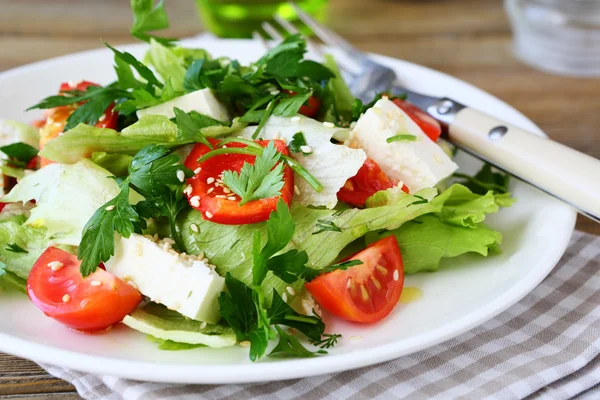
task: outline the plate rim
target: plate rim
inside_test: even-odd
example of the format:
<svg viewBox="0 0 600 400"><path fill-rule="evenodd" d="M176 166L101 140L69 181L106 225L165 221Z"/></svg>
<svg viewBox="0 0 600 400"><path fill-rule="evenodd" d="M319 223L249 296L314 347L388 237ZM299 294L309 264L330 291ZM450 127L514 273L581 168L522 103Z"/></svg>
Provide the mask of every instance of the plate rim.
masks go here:
<svg viewBox="0 0 600 400"><path fill-rule="evenodd" d="M571 209L570 216L564 222L568 227L559 244L555 242L554 251L545 253L540 262L544 266L526 281L521 280L488 304L454 321L450 329L446 324L415 337L403 340L400 349L397 342L376 346L361 351L360 355L355 352L328 355L324 358L294 359L278 362L232 365L195 365L166 362L125 360L81 353L35 342L0 332L0 350L16 356L31 359L37 362L53 364L59 359L61 367L103 375L115 375L114 363L119 363L119 376L124 378L157 382L217 384L263 382L268 375L268 381L291 379L334 373L381 363L426 349L456 337L488 321L518 302L533 290L554 268L566 250L574 229L577 213ZM492 97L529 122L536 133L546 136L536 124L509 104L493 95L465 81L434 69L400 59L371 53L372 56L387 63L407 65L458 83L464 86ZM45 64L58 62L74 57L84 57L110 51L104 48L97 48L42 60L0 72L0 79L10 79L13 75L21 74ZM128 51L145 48L147 44L129 44L116 47ZM194 38L180 42L205 40L218 41L223 39ZM246 43L252 40L229 39L228 42Z"/></svg>

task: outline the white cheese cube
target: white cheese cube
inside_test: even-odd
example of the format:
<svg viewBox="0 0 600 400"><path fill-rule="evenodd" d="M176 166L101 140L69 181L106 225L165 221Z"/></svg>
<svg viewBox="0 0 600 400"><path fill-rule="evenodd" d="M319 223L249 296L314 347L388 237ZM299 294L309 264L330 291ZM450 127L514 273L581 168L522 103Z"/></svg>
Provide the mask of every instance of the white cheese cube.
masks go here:
<svg viewBox="0 0 600 400"><path fill-rule="evenodd" d="M204 262L193 256L182 255L171 249L169 240L158 243L144 236L133 233L127 240L115 234L115 254L109 261L105 263L107 270L119 278L136 286L142 294L148 297L155 302L160 303L181 314L192 319L214 323L218 322L220 318L218 302L219 295L225 288L225 280Z"/></svg>
<svg viewBox="0 0 600 400"><path fill-rule="evenodd" d="M410 192L414 193L424 188L435 186L438 182L452 174L458 167L446 154L441 147L431 140L407 114L387 98L382 98L357 121L352 133L353 140L357 141L359 147L365 151L368 157L376 161L389 178L401 181L408 186ZM386 143L388 138L402 134L416 136L416 141L403 140Z"/></svg>
<svg viewBox="0 0 600 400"><path fill-rule="evenodd" d="M214 95L210 89L201 89L170 100L164 103L137 111L137 118L147 115L162 115L168 118L174 118L175 114L173 108L178 108L186 112L195 111L220 121L225 122L231 121L227 110Z"/></svg>

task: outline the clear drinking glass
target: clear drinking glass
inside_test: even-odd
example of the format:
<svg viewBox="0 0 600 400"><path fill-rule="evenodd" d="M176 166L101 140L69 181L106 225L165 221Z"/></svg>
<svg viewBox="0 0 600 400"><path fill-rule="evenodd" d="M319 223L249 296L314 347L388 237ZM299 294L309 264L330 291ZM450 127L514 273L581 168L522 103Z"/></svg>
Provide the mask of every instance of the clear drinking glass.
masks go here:
<svg viewBox="0 0 600 400"><path fill-rule="evenodd" d="M262 22L270 20L275 13L292 22L298 18L292 6L285 0L195 0L201 18L209 31L220 37L235 38L247 38L251 37L252 32L259 29ZM297 5L316 19L322 22L325 16L327 0L296 0Z"/></svg>
<svg viewBox="0 0 600 400"><path fill-rule="evenodd" d="M585 77L600 76L600 0L505 0L506 9L512 24L514 36L514 53L524 62L539 69L558 74Z"/></svg>

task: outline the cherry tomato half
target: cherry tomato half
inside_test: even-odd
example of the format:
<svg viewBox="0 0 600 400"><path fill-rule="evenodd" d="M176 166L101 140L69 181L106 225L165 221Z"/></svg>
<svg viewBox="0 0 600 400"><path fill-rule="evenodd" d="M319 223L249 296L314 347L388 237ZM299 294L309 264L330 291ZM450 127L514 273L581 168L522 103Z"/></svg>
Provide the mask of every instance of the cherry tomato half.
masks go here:
<svg viewBox="0 0 600 400"><path fill-rule="evenodd" d="M363 165L355 176L347 180L343 187L338 191L337 195L338 199L347 203L358 206L364 206L367 198L379 191L389 189L393 187L397 184L388 177L374 160L367 158ZM408 193L407 185L403 185L402 190Z"/></svg>
<svg viewBox="0 0 600 400"><path fill-rule="evenodd" d="M432 117L414 105L400 99L394 99L393 102L400 108L409 115L414 122L418 124L425 134L435 142L440 136L442 131L440 123Z"/></svg>
<svg viewBox="0 0 600 400"><path fill-rule="evenodd" d="M27 291L34 304L48 316L71 328L84 331L92 331L104 329L120 321L135 309L142 299L141 293L120 279L100 268L84 279L80 273L80 263L76 256L55 247L49 247L41 255L33 266L27 281Z"/></svg>
<svg viewBox="0 0 600 400"><path fill-rule="evenodd" d="M315 96L311 96L304 105L301 106L298 112L303 115L308 116L306 117L312 118L316 117L318 113L321 106L321 100ZM283 90L284 93L287 93L293 96L297 93L287 90Z"/></svg>
<svg viewBox="0 0 600 400"><path fill-rule="evenodd" d="M187 195L191 206L201 211L203 218L217 223L234 225L254 223L267 220L271 212L275 210L280 197L288 206L292 200L294 188L294 181L293 172L289 166L284 167L283 177L284 183L280 196L252 201L240 206L240 197L232 192L216 179L221 180L223 172L227 170L239 172L245 162L253 164L256 156L236 154L226 154L213 157L200 164L197 159L211 150L207 145L197 143L185 161L185 166L194 171L198 171L194 177L187 180L192 189ZM286 145L282 140L273 140L276 150L285 155L290 155ZM232 142L227 144L227 147L246 147L245 144ZM268 144L269 140L255 141L265 148ZM214 147L220 141L213 139L208 139Z"/></svg>
<svg viewBox="0 0 600 400"><path fill-rule="evenodd" d="M362 251L353 256L349 260L361 260L363 264L351 267L346 270L337 270L320 276L305 285L308 290L322 307L333 314L349 321L365 323L379 321L385 317L391 312L398 302L403 288L404 272L402 259L396 238L392 235L372 244Z"/></svg>

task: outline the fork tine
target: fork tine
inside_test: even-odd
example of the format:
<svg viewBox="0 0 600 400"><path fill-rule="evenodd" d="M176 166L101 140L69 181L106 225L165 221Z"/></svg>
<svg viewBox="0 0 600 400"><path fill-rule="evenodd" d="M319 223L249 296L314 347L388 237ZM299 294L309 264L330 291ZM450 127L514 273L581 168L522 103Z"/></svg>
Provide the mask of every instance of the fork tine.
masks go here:
<svg viewBox="0 0 600 400"><path fill-rule="evenodd" d="M252 33L252 38L256 41L261 42L264 48L269 49L272 47L271 45L259 32L255 31L253 32Z"/></svg>
<svg viewBox="0 0 600 400"><path fill-rule="evenodd" d="M349 57L356 59L361 59L365 57L361 52L340 36L319 23L302 10L293 0L290 4L295 10L300 20L302 20L313 32L316 36L326 44L333 47L338 47L348 54Z"/></svg>
<svg viewBox="0 0 600 400"><path fill-rule="evenodd" d="M271 38L277 40L282 41L284 38L271 24L267 22L262 22L262 27L265 32L271 36Z"/></svg>

